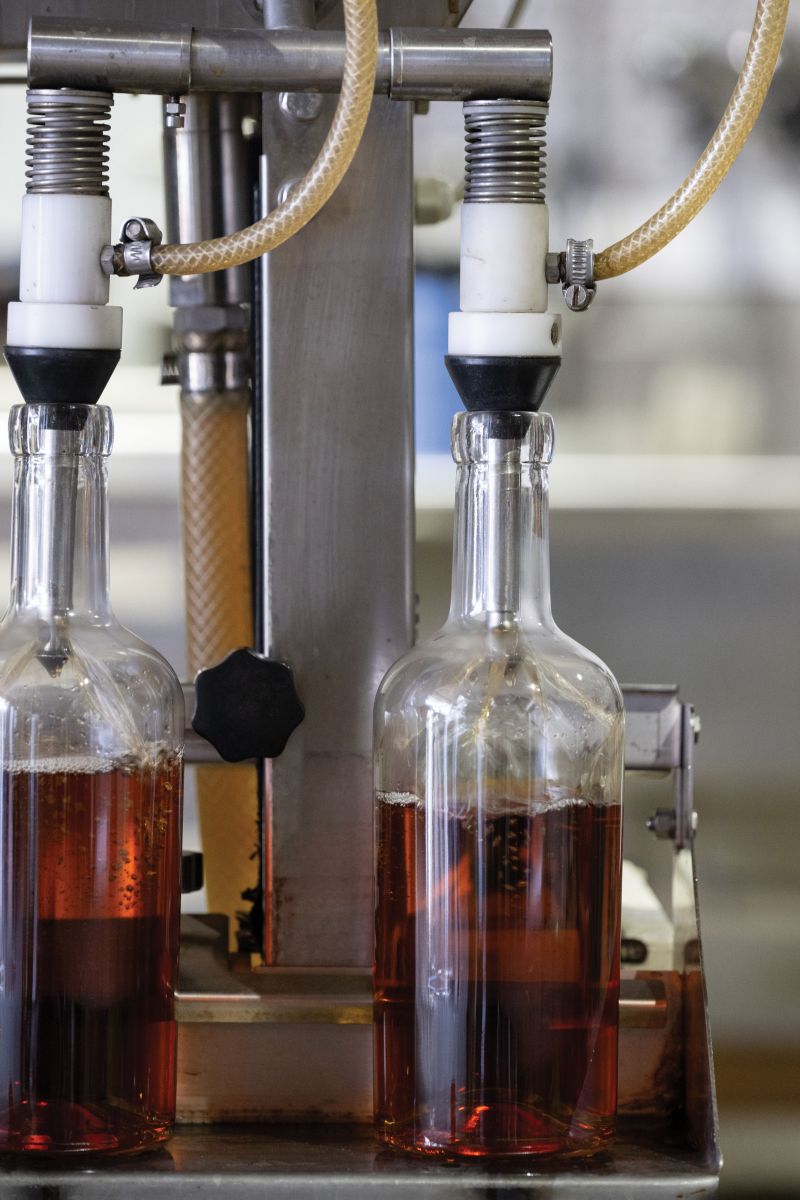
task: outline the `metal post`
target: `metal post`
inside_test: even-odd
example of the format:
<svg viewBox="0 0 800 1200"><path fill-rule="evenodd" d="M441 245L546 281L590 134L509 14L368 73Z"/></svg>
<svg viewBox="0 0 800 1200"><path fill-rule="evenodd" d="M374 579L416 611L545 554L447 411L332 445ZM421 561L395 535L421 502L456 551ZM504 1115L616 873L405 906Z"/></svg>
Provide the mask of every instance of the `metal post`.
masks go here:
<svg viewBox="0 0 800 1200"><path fill-rule="evenodd" d="M270 963L280 966L366 967L372 957L372 704L379 678L411 641L413 620L412 215L411 106L378 98L353 165L331 201L300 235L270 254L262 263L263 333L263 424L265 561L260 564L264 596L264 647L293 666L307 716L267 775L272 828ZM264 204L272 207L280 190L302 174L317 152L330 122L334 101L325 98L315 119L295 117L268 95L264 99ZM385 15L424 20L422 4L394 4Z"/></svg>
<svg viewBox="0 0 800 1200"><path fill-rule="evenodd" d="M175 340L181 389L182 439L182 506L186 595L187 658L190 674L214 665L231 652L254 642L248 473L248 431L251 362L247 307L252 297L252 269L242 267L215 273L170 279L170 302L176 307ZM252 221L254 158L242 134L243 117L256 111L250 97L211 94L187 97L182 119L166 128L164 144L169 237L191 242L241 228ZM257 949L261 940L262 911L256 855L260 835L256 771L252 764L227 766L200 765L195 774L209 907L228 917L231 949Z"/></svg>

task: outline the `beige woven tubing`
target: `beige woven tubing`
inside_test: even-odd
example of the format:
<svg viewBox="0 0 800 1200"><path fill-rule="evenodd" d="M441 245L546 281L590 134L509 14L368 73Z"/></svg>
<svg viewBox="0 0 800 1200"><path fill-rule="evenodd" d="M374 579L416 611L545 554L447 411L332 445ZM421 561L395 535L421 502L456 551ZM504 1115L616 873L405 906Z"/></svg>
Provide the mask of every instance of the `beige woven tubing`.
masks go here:
<svg viewBox="0 0 800 1200"><path fill-rule="evenodd" d="M213 666L234 649L253 645L252 591L250 561L250 535L247 467L249 393L244 390L230 393L215 393L182 397L182 485L188 667L192 676L201 668ZM258 882L257 773L251 764L196 767L197 794L209 911L229 915L231 949L235 949L236 914L249 908L241 893Z"/></svg>
<svg viewBox="0 0 800 1200"><path fill-rule="evenodd" d="M787 19L789 0L758 0L754 25L745 60L731 98L716 131L692 171L677 190L657 212L629 235L600 252L595 258L595 276L598 280L617 276L629 271L652 257L684 229L706 204L727 174L744 145L756 122L774 74Z"/></svg>

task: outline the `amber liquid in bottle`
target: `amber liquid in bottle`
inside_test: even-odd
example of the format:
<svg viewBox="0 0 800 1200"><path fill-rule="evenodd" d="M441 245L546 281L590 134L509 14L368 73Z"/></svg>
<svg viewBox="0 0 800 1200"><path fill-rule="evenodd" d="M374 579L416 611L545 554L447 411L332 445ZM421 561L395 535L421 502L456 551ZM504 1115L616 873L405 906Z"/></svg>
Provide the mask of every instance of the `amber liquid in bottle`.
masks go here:
<svg viewBox="0 0 800 1200"><path fill-rule="evenodd" d="M175 1109L174 1036L174 965L178 954L181 764L176 756L165 756L156 763L91 769L92 764L46 764L53 769L3 773L0 785L0 833L8 855L0 867L0 955L4 971L0 1001L0 1153L133 1152L168 1137Z"/></svg>
<svg viewBox="0 0 800 1200"><path fill-rule="evenodd" d="M438 1157L587 1154L602 1148L613 1136L617 1086L617 1016L619 973L620 806L562 796L531 807L497 796L463 811L427 816L424 805L409 793L381 793L377 804L376 1113L378 1132L389 1145Z"/></svg>

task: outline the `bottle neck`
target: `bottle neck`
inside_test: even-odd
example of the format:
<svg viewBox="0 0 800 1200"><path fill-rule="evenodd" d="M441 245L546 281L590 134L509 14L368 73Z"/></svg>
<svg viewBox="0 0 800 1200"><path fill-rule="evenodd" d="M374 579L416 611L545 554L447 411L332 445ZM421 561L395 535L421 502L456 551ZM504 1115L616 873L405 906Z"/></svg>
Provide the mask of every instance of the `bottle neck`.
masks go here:
<svg viewBox="0 0 800 1200"><path fill-rule="evenodd" d="M35 452L17 452L13 506L11 609L16 615L31 614L45 618L80 615L101 621L111 616L108 574L108 533L105 459L101 453L87 452L75 431L50 428L37 431Z"/></svg>
<svg viewBox="0 0 800 1200"><path fill-rule="evenodd" d="M475 621L494 629L552 624L550 599L547 468L543 463L527 461L520 438L492 437L486 440L481 461L461 461L458 469L451 609L450 622Z"/></svg>

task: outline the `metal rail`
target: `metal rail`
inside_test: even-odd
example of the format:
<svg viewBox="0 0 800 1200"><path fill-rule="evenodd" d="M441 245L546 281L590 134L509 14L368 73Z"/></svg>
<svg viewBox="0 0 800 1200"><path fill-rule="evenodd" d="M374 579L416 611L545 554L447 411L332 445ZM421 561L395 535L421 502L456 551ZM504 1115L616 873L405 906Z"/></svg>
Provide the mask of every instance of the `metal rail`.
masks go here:
<svg viewBox="0 0 800 1200"><path fill-rule="evenodd" d="M31 22L29 45L29 85L35 88L67 87L118 92L185 94L192 92L339 92L344 62L344 34L333 31L293 29L198 29L188 25L153 25L134 22L80 22L64 18L34 17ZM380 34L375 91L399 100L434 99L456 100L508 97L548 101L552 76L552 42L547 31L516 30L394 29Z"/></svg>

